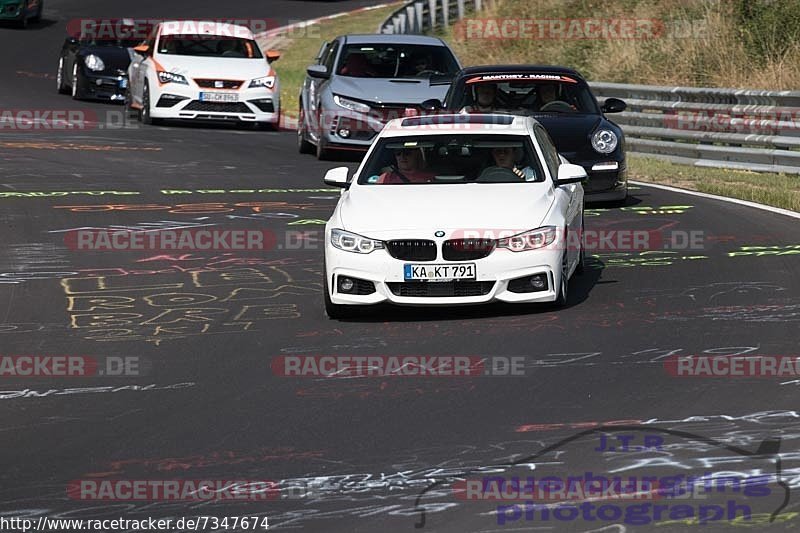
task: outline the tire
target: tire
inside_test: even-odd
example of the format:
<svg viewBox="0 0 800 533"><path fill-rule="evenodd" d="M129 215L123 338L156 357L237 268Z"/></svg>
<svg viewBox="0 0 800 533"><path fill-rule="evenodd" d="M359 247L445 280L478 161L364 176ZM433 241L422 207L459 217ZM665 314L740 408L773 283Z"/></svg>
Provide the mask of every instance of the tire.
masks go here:
<svg viewBox="0 0 800 533"><path fill-rule="evenodd" d="M70 90L66 86L64 83L64 75L63 70L64 62L64 58L62 55L59 60L59 64L57 74L57 89L59 94L69 94Z"/></svg>
<svg viewBox="0 0 800 533"><path fill-rule="evenodd" d="M297 134L297 149L300 154L312 154L316 151L314 145L309 142L306 137L305 115L303 109L302 103L301 103L298 116L299 116Z"/></svg>
<svg viewBox="0 0 800 533"><path fill-rule="evenodd" d="M582 218L581 223L579 241L580 239L580 247L578 259L578 263L575 272L577 274L583 274L585 271L585 230L584 232L585 225L584 216L582 210Z"/></svg>
<svg viewBox="0 0 800 533"><path fill-rule="evenodd" d="M161 123L161 119L156 119L151 116L151 108L148 82L145 78L144 82L142 98L142 107L140 113L140 118L142 123L148 125L158 125Z"/></svg>
<svg viewBox="0 0 800 533"><path fill-rule="evenodd" d="M335 304L332 302L329 293L329 288L326 269L323 264L323 272L324 280L323 287L325 311L327 315L330 319L338 320L356 317L360 306L355 306Z"/></svg>
<svg viewBox="0 0 800 533"><path fill-rule="evenodd" d="M71 93L74 100L80 100L81 96L79 91L80 75L80 70L78 67L78 59L76 56L75 61L73 68Z"/></svg>
<svg viewBox="0 0 800 533"><path fill-rule="evenodd" d="M40 0L38 8L36 14L31 19L31 21L35 23L39 23L41 21L43 9L43 0Z"/></svg>
<svg viewBox="0 0 800 533"><path fill-rule="evenodd" d="M567 250L565 250L562 256L561 267L561 281L556 299L554 302L554 306L559 308L566 306L568 299L568 291L569 281L568 277L569 271L569 267Z"/></svg>

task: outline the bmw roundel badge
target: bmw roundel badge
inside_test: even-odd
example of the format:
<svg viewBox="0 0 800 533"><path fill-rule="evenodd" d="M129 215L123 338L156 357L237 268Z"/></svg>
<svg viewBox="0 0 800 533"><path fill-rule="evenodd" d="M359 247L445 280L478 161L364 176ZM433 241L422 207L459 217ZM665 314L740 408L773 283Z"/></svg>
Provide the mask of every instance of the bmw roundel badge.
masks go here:
<svg viewBox="0 0 800 533"><path fill-rule="evenodd" d="M436 236L434 237L444 237L445 233L444 231L438 230L440 231L436 231L434 235Z"/></svg>

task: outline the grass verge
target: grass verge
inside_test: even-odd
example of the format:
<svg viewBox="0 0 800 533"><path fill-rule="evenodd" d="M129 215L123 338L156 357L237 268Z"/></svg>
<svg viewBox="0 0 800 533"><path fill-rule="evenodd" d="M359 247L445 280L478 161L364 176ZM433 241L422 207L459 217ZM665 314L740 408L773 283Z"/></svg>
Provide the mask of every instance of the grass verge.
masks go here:
<svg viewBox="0 0 800 533"><path fill-rule="evenodd" d="M800 176L783 174L761 173L683 165L648 157L628 155L629 179L666 185L755 202L800 212Z"/></svg>
<svg viewBox="0 0 800 533"><path fill-rule="evenodd" d="M402 2L398 2L389 6L361 12L323 21L306 28L291 32L285 37L275 41L276 45L269 48L281 50L283 56L273 65L280 79L281 87L281 104L284 114L297 117L299 92L306 74L306 69L313 61L323 42L331 40L337 36L352 33L371 33L376 31L379 24L389 16ZM264 41L259 43L264 47Z"/></svg>

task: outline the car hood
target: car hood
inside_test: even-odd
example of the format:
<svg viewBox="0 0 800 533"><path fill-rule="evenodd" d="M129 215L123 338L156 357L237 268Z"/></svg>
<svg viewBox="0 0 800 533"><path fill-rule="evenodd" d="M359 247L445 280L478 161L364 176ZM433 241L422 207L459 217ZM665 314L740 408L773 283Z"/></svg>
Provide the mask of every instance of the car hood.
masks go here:
<svg viewBox="0 0 800 533"><path fill-rule="evenodd" d="M534 116L545 128L551 137L559 152L580 152L586 150L589 137L604 119L601 115L585 114L574 115L563 113L533 114Z"/></svg>
<svg viewBox="0 0 800 533"><path fill-rule="evenodd" d="M157 59L163 69L193 78L247 80L266 76L272 69L265 59L231 58L179 56L175 55L159 55Z"/></svg>
<svg viewBox="0 0 800 533"><path fill-rule="evenodd" d="M550 209L554 199L552 187L547 183L513 183L505 184L427 185L369 185L352 187L342 199L339 209L339 215L345 230L377 238L388 238L404 231L409 232L409 237L432 236L434 231L441 230L449 232L466 229L506 230L517 229L523 231L539 227Z"/></svg>
<svg viewBox="0 0 800 533"><path fill-rule="evenodd" d="M80 54L83 58L89 55L96 55L102 60L106 68L104 72L119 70L127 72L128 67L131 61L132 57L130 49L119 46L85 46L80 49Z"/></svg>
<svg viewBox="0 0 800 533"><path fill-rule="evenodd" d="M397 104L418 104L430 98L443 99L449 87L449 83L431 85L430 79L418 78L414 79L358 78L343 76L334 76L330 84L330 89L332 93L362 101L380 104L390 103Z"/></svg>

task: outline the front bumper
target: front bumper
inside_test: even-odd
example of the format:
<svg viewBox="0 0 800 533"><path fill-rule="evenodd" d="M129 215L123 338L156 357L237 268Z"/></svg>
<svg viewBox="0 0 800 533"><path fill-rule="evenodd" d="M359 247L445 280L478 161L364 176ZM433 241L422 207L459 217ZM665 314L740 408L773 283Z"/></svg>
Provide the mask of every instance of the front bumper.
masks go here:
<svg viewBox="0 0 800 533"><path fill-rule="evenodd" d="M369 114L363 114L335 106L329 109L325 109L316 119L316 123L310 124L309 128L322 138L325 145L331 148L337 147L345 149L364 150L368 149L377 135L381 132L387 122Z"/></svg>
<svg viewBox="0 0 800 533"><path fill-rule="evenodd" d="M25 16L24 3L22 2L14 2L10 3L4 3L0 4L0 21L20 21Z"/></svg>
<svg viewBox="0 0 800 533"><path fill-rule="evenodd" d="M560 249L546 249L523 252L513 252L503 249L495 250L486 258L470 261L447 261L440 259L428 262L408 261L393 258L387 250L377 250L369 254L359 254L340 250L332 246L326 237L325 259L328 290L332 303L343 305L368 305L384 303L418 306L446 306L480 304L492 302L525 303L550 302L555 300L560 281L560 268L562 253ZM421 264L476 263L476 282L486 282L483 286L489 289L483 294L464 296L402 296L397 294L399 285L407 283L404 278L404 264ZM531 276L542 273L547 279L547 287L543 290L532 292L512 292L509 288L510 281ZM337 282L339 275L371 282L374 286L374 292L367 294L347 294L339 292ZM439 282L414 282L435 285Z"/></svg>
<svg viewBox="0 0 800 533"><path fill-rule="evenodd" d="M102 100L108 100L123 103L124 101L127 88L128 79L127 75L99 75L84 69L79 79L77 91L81 97Z"/></svg>
<svg viewBox="0 0 800 533"><path fill-rule="evenodd" d="M571 163L577 164L583 166L587 173L588 179L584 186L584 191L588 201L612 201L625 199L627 195L627 169L625 160L621 161L610 161L606 162L590 161L582 161L574 162L570 160ZM616 163L616 168L611 168L610 163Z"/></svg>
<svg viewBox="0 0 800 533"><path fill-rule="evenodd" d="M154 89L151 96L151 117L162 119L201 120L215 120L278 124L280 117L280 107L279 90L277 84L273 91L263 88L244 89L218 92L236 93L239 101L226 103L201 101L200 93L214 91L172 83L168 83Z"/></svg>

